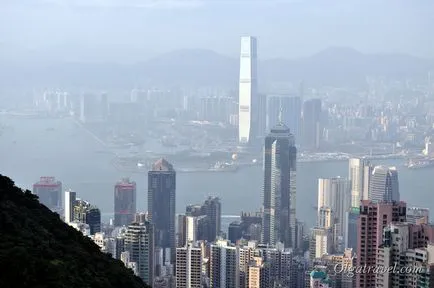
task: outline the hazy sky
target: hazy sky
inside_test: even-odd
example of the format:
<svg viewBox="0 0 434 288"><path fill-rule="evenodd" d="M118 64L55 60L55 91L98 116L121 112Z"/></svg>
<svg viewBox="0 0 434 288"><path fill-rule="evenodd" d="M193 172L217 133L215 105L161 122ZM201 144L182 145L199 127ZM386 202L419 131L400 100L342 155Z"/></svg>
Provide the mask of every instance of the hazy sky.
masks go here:
<svg viewBox="0 0 434 288"><path fill-rule="evenodd" d="M312 54L330 46L349 46L364 52L399 52L434 58L434 38L431 33L434 22L434 1L382 0L266 0L0 0L0 48L12 50L16 53L21 49L34 49L45 52L47 57L108 60L142 60L161 53L182 48L203 48L234 56L238 55L240 35L250 34L258 37L258 52L261 58L285 57L293 58Z"/></svg>

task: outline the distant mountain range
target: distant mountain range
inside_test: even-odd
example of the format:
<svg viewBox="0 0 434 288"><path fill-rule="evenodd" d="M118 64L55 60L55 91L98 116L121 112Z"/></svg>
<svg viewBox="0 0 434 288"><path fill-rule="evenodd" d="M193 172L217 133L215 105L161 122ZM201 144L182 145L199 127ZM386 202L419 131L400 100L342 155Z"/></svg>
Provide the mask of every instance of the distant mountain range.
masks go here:
<svg viewBox="0 0 434 288"><path fill-rule="evenodd" d="M167 53L143 62L132 64L63 62L58 61L51 64L40 64L44 61L22 61L18 64L3 58L0 63L0 86L12 88L17 86L32 88L53 87L89 89L101 89L143 87L153 86L158 87L191 87L206 86L236 88L239 71L239 63L238 59L225 56L208 50L186 49ZM288 82L297 83L303 79L309 86L326 85L345 86L363 85L366 81L366 76L381 76L387 78L400 79L413 78L426 79L428 71L434 70L434 59L423 59L407 55L391 54L364 54L350 48L332 47L306 58L296 59L276 59L260 60L258 66L258 75L260 87L275 82Z"/></svg>

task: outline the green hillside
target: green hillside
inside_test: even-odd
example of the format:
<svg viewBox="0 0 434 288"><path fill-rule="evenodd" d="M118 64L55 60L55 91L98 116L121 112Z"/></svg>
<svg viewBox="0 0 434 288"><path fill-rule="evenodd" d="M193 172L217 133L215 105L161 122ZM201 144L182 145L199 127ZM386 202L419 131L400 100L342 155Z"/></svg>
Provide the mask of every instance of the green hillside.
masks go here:
<svg viewBox="0 0 434 288"><path fill-rule="evenodd" d="M20 188L16 187L11 179L0 175L0 288L17 288L22 287L37 288L47 287L64 288L109 288L113 287L120 288L142 288L147 287L140 278L136 277L131 270L127 269L121 261L114 259L100 251L98 246L89 239L73 228L66 224L60 219L58 214L52 212L38 201L37 197L29 191L23 192Z"/></svg>

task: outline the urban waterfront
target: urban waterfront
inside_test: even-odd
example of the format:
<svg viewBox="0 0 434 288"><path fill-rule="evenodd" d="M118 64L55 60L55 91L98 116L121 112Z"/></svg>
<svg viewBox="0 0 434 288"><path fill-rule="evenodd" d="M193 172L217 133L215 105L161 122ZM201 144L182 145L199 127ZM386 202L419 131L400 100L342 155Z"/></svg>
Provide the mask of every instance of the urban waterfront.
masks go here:
<svg viewBox="0 0 434 288"><path fill-rule="evenodd" d="M113 154L97 152L105 148L70 119L27 119L2 117L0 123L7 126L0 137L0 169L1 173L12 178L21 187L30 189L32 184L38 180L40 176L54 176L63 182L63 189L74 189L83 198L98 206L102 211L105 219L109 218L113 210L113 191L115 182L123 177L130 177L137 182L137 202L139 211L145 211L147 206L147 174L128 175L116 170L111 164ZM177 178L177 198L176 209L178 213L184 212L186 204L202 202L207 195L221 197L223 214L230 215L239 215L240 211L255 211L260 209L263 178L261 166L244 167L233 173L178 173ZM309 226L315 225L316 215L314 208L317 204L317 179L321 177L348 176L348 161L330 162L308 162L298 163L297 180L297 217ZM430 187L434 187L433 169L408 170L404 165L404 160L388 160L384 161L373 161L374 164L384 164L398 166L401 199L407 202L409 206L421 206L434 210L434 203L428 200L432 192Z"/></svg>

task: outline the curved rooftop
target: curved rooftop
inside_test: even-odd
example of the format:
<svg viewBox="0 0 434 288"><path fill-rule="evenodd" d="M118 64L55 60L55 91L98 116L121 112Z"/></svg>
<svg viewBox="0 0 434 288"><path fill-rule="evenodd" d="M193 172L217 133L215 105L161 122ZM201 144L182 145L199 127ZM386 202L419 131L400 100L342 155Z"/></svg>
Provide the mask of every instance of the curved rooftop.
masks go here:
<svg viewBox="0 0 434 288"><path fill-rule="evenodd" d="M326 273L322 271L319 271L315 270L310 273L310 277L314 279L325 279L326 277Z"/></svg>
<svg viewBox="0 0 434 288"><path fill-rule="evenodd" d="M275 126L271 128L271 133L285 133L289 134L290 132L290 130L288 126L287 126L282 122L279 123L275 125Z"/></svg>

